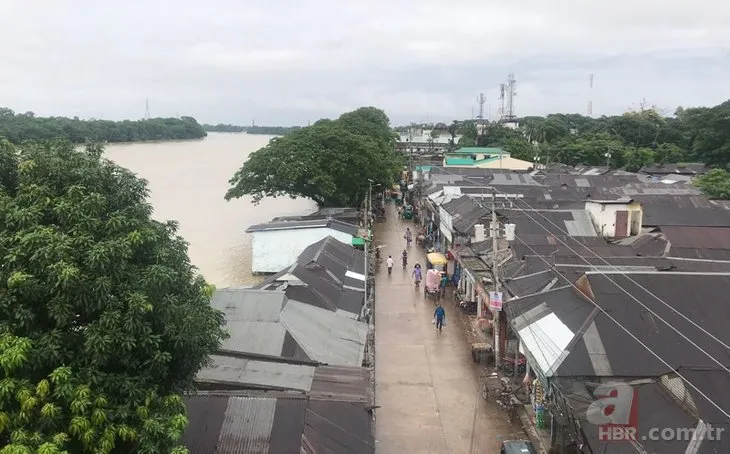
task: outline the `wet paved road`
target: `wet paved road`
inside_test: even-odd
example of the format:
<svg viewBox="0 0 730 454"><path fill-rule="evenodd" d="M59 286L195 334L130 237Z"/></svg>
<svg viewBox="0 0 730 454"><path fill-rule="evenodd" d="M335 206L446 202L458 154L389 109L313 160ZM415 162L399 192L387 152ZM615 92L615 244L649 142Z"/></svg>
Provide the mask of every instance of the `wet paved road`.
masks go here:
<svg viewBox="0 0 730 454"><path fill-rule="evenodd" d="M447 325L439 336L432 324L434 302L424 298L423 289L416 290L411 276L412 266L417 260L425 269L425 254L422 248L412 245L409 251L409 267L403 271L399 257L405 246L404 234L406 227L415 227L410 221L398 220L393 206L388 206L388 221L377 225L375 243L385 245L381 250L382 260L376 275L376 307L375 311L376 353L376 425L376 450L377 454L446 453L455 454L498 453L501 440L523 437L520 428L507 423L504 414L492 403L485 402L478 393L478 373L466 344L464 329L454 311L458 310L450 301L444 303L447 316ZM385 261L389 254L393 256L395 265L392 276L388 277ZM472 437L474 426L478 435Z"/></svg>

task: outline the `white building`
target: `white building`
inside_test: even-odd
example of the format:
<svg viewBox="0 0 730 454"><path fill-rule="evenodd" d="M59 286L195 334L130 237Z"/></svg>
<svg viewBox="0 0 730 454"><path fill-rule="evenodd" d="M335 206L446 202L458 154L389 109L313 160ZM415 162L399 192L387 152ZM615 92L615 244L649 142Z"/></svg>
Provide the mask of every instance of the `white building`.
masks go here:
<svg viewBox="0 0 730 454"><path fill-rule="evenodd" d="M585 209L590 215L597 232L601 236L608 238L623 238L641 233L643 219L643 214L641 205L628 198L616 200L595 200L586 202Z"/></svg>
<svg viewBox="0 0 730 454"><path fill-rule="evenodd" d="M296 262L300 254L309 246L330 236L350 246L358 233L358 227L335 219L276 222L251 226L245 231L252 235L252 273L276 273Z"/></svg>

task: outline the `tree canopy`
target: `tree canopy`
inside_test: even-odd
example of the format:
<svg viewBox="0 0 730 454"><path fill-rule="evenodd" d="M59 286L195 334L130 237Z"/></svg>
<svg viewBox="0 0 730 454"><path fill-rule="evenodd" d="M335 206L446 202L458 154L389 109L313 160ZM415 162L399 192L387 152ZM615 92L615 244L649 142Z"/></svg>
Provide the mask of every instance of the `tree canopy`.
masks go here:
<svg viewBox="0 0 730 454"><path fill-rule="evenodd" d="M88 140L96 142L125 142L192 139L205 137L206 133L202 126L193 118L185 116L178 118L156 118L135 121L81 120L77 118L53 117L38 117L32 112L18 114L7 108L0 108L0 136L6 137L10 142L18 144L27 141L36 141L63 138L75 143L82 143Z"/></svg>
<svg viewBox="0 0 730 454"><path fill-rule="evenodd" d="M705 195L712 199L719 200L730 200L730 173L722 169L712 169L707 174L697 177L693 182Z"/></svg>
<svg viewBox="0 0 730 454"><path fill-rule="evenodd" d="M17 148L5 140L0 140L0 255L4 260L0 272L0 447L0 453L136 453L186 452L176 447L187 423L181 392L192 388L194 377L223 340L222 314L210 307L210 289L188 260L186 242L176 234L177 226L173 220L163 223L152 220L145 181L102 157L102 148L93 145L80 152L70 142L29 143Z"/></svg>
<svg viewBox="0 0 730 454"><path fill-rule="evenodd" d="M245 132L248 134L275 135L286 135L302 127L296 126L289 127L283 126L240 126L228 124L215 124L217 125L204 124L203 129L208 132L229 132L236 133Z"/></svg>
<svg viewBox="0 0 730 454"><path fill-rule="evenodd" d="M622 115L593 118L577 114L552 114L545 117L525 117L519 120L519 129L513 129L497 124L490 124L482 135L478 135L475 122L462 122L458 131L462 135L459 146L501 146L516 158L532 161L537 157L541 163L558 162L566 164L603 165L635 171L646 165L658 163L700 162L725 169L730 161L730 100L714 107L679 108L673 117L662 116L655 108L643 108Z"/></svg>
<svg viewBox="0 0 730 454"><path fill-rule="evenodd" d="M365 107L342 115L336 120L323 119L310 126L298 129L285 136L272 139L268 145L251 154L247 160L230 181L231 186L225 196L226 200L251 195L255 204L265 197L289 196L310 198L320 206L357 206L368 192L370 181L384 188L393 183L403 164L403 156L394 150L395 136L389 125L389 119L382 110L372 107Z"/></svg>

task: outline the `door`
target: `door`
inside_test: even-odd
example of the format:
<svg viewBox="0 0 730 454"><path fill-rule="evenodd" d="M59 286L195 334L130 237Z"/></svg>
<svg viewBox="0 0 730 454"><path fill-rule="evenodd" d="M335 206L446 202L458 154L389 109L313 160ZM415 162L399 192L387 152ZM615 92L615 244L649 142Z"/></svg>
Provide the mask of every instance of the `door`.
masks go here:
<svg viewBox="0 0 730 454"><path fill-rule="evenodd" d="M614 237L628 237L628 227L629 211L617 211L616 214L615 228L615 232Z"/></svg>

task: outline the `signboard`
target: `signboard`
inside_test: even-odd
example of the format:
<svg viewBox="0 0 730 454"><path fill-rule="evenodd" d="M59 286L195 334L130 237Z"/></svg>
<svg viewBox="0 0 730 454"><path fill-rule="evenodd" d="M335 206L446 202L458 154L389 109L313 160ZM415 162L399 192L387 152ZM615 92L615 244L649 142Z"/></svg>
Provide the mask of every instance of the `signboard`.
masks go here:
<svg viewBox="0 0 730 454"><path fill-rule="evenodd" d="M489 306L491 310L500 311L502 310L502 296L503 296L502 292L489 292Z"/></svg>

